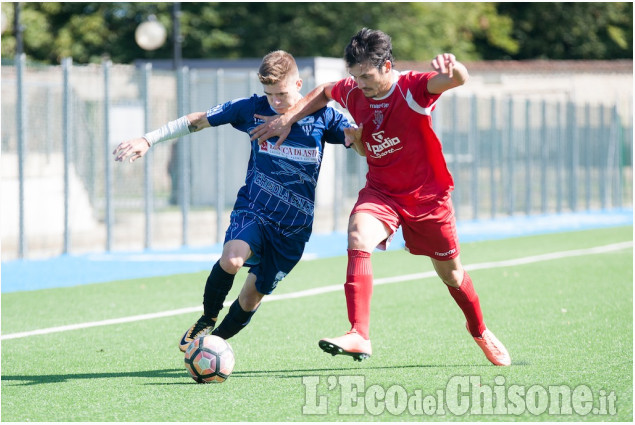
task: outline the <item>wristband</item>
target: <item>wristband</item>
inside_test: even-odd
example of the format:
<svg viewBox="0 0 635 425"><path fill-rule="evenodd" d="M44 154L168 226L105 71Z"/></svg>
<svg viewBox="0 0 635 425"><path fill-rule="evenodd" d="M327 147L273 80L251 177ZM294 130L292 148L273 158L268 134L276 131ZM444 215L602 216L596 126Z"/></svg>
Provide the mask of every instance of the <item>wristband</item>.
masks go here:
<svg viewBox="0 0 635 425"><path fill-rule="evenodd" d="M190 134L191 132L189 127L191 124L186 115L176 120L170 122L156 130L145 134L143 137L147 140L149 145L152 146L156 143L158 143L183 136Z"/></svg>

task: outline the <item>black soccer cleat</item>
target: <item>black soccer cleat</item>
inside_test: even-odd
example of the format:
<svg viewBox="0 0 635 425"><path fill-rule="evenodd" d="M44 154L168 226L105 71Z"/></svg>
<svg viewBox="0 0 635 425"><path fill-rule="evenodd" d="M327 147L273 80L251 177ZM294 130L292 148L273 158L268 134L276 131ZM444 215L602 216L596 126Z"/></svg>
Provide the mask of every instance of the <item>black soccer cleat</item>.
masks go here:
<svg viewBox="0 0 635 425"><path fill-rule="evenodd" d="M216 321L210 319L203 315L202 315L195 324L190 327L184 334L179 343L179 349L184 353L187 349L187 348L191 342L199 337L210 334L215 327Z"/></svg>
<svg viewBox="0 0 635 425"><path fill-rule="evenodd" d="M356 332L350 332L340 337L334 338L325 338L319 341L318 345L323 351L332 355L345 355L353 357L353 361L362 361L370 357L372 353L371 343Z"/></svg>

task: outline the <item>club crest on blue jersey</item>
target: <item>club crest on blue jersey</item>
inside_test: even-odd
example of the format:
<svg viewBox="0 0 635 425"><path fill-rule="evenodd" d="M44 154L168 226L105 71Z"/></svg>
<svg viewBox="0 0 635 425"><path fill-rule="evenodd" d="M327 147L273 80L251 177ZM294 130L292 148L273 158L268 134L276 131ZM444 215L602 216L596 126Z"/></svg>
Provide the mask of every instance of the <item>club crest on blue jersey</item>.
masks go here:
<svg viewBox="0 0 635 425"><path fill-rule="evenodd" d="M298 125L300 125L304 132L307 136L310 136L313 130L315 119L313 116L308 116L297 122Z"/></svg>

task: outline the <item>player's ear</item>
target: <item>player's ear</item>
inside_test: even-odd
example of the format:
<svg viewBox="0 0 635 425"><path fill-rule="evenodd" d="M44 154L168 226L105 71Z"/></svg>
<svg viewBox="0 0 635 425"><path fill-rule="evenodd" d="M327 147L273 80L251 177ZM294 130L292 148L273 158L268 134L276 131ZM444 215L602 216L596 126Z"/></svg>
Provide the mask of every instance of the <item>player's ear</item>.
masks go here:
<svg viewBox="0 0 635 425"><path fill-rule="evenodd" d="M392 62L390 60L386 60L383 67L384 67L386 73L390 73L392 69Z"/></svg>
<svg viewBox="0 0 635 425"><path fill-rule="evenodd" d="M296 82L296 87L298 91L300 91L302 87L303 82L302 79L298 79Z"/></svg>

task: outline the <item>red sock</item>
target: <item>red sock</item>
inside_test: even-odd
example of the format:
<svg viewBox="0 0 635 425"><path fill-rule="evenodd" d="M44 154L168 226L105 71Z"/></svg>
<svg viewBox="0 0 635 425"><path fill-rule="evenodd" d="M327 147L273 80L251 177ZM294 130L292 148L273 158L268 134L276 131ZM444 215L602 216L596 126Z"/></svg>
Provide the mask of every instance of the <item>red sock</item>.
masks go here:
<svg viewBox="0 0 635 425"><path fill-rule="evenodd" d="M370 258L371 254L365 251L348 249L348 263L346 281L344 285L349 320L353 329L357 331L361 336L367 339L369 338L370 304L373 288L373 281L371 260Z"/></svg>
<svg viewBox="0 0 635 425"><path fill-rule="evenodd" d="M481 310L478 296L474 290L471 278L465 271L463 281L459 288L456 288L448 286L448 290L465 315L470 333L475 337L480 337L486 328Z"/></svg>

